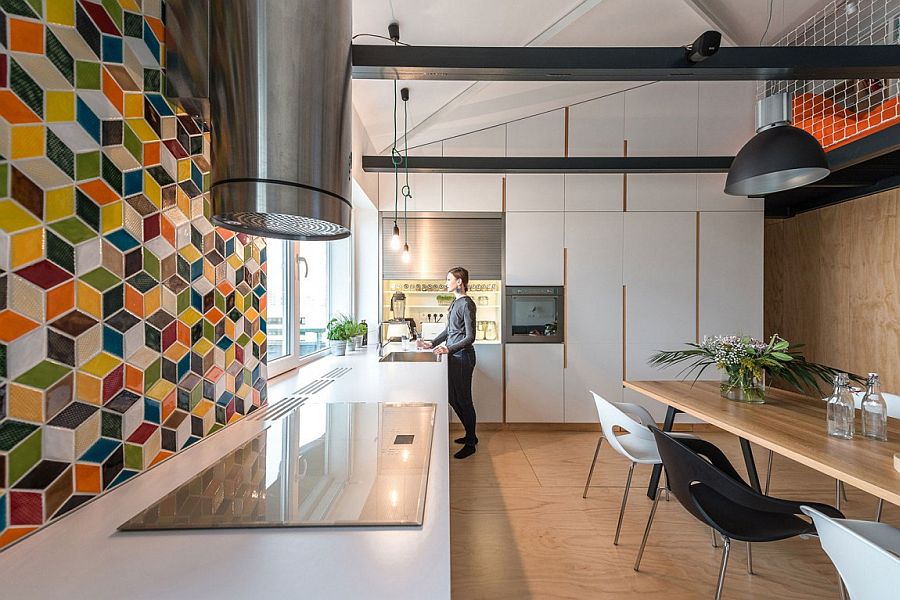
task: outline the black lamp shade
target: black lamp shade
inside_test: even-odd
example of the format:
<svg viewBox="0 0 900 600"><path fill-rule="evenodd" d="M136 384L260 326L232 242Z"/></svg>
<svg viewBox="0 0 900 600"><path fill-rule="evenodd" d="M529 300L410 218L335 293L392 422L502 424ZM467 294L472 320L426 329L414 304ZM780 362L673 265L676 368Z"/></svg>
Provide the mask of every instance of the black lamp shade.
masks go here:
<svg viewBox="0 0 900 600"><path fill-rule="evenodd" d="M830 174L826 155L816 138L804 130L786 124L771 127L758 133L746 143L736 156L728 173L724 190L726 194L738 196L761 196L799 187L821 180Z"/></svg>

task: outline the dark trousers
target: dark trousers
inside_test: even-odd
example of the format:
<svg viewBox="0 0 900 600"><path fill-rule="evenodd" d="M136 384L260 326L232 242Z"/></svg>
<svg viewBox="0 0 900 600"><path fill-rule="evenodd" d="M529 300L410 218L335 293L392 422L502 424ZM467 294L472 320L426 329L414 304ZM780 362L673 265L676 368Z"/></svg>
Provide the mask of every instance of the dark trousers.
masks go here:
<svg viewBox="0 0 900 600"><path fill-rule="evenodd" d="M473 373L476 362L474 348L466 348L448 356L448 395L449 403L462 423L465 429L467 444L475 444L476 415L472 395L472 383Z"/></svg>

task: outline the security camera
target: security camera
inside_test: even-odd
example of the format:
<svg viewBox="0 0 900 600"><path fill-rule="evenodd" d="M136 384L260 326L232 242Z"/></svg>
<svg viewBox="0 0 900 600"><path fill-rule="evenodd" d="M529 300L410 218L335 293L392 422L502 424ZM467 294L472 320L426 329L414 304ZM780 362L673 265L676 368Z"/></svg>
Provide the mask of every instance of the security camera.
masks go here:
<svg viewBox="0 0 900 600"><path fill-rule="evenodd" d="M688 62L698 63L708 58L713 55L719 50L721 42L721 33L713 30L703 32L692 44L685 47Z"/></svg>

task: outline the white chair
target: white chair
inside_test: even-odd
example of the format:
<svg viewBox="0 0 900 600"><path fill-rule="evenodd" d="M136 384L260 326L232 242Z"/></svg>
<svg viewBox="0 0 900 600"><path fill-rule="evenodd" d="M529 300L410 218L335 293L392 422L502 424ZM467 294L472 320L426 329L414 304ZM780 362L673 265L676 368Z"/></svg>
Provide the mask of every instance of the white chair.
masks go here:
<svg viewBox="0 0 900 600"><path fill-rule="evenodd" d="M609 402L592 391L597 410L602 432L597 444L582 497L586 498L597 458L603 439L606 438L613 449L631 462L622 501L614 541L617 546L623 520L625 508L634 470L636 464L656 465L661 463L655 439L647 426L656 422L646 409L636 404ZM626 433L617 436L615 427L622 428ZM674 434L683 437L694 437L687 434Z"/></svg>
<svg viewBox="0 0 900 600"><path fill-rule="evenodd" d="M822 547L836 568L852 600L881 600L897 596L900 585L900 530L886 524L855 520L833 519L810 507L804 506L800 509L813 519Z"/></svg>

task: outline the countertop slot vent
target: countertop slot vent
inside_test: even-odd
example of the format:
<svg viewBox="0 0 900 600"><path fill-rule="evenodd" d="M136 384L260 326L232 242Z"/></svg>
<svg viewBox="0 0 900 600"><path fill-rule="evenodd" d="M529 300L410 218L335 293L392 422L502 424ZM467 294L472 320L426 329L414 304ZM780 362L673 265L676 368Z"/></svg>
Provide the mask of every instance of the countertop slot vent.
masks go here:
<svg viewBox="0 0 900 600"><path fill-rule="evenodd" d="M308 398L294 395L280 401L258 410L253 413L249 418L251 420L274 420L282 416L286 413L302 404Z"/></svg>
<svg viewBox="0 0 900 600"><path fill-rule="evenodd" d="M322 376L323 379L337 379L341 377L351 371L351 368L347 367L340 367L336 368Z"/></svg>
<svg viewBox="0 0 900 600"><path fill-rule="evenodd" d="M330 379L319 379L310 383L296 391L294 395L301 395L306 394L311 395L316 393L320 391L328 385L334 381Z"/></svg>

